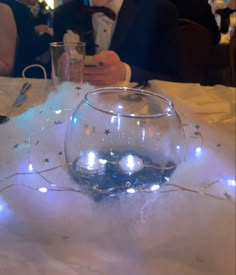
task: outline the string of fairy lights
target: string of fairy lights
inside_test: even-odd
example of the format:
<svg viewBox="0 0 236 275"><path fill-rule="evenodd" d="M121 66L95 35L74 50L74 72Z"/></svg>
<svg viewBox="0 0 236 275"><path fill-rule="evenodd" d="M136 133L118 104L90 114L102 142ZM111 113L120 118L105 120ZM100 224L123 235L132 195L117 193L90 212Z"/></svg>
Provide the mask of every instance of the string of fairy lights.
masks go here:
<svg viewBox="0 0 236 275"><path fill-rule="evenodd" d="M30 148L31 144L30 137L27 142L28 142L28 149L27 160L29 163L27 172L15 172L11 174L0 179L0 184L4 187L0 188L0 193L2 193L9 189L20 186L34 191L38 191L43 193L50 192L75 192L88 195L88 191L81 189L79 185L75 184L68 187L68 185L66 186L61 185L52 181L47 178L47 174L53 171L61 169L66 169L67 164L61 164L45 169L38 171L33 168L31 161L31 152ZM216 185L226 185L229 187L235 188L236 184L234 179L219 179L204 183L199 184L195 189L184 186L170 182L169 179L161 186L162 187L158 186L149 190L145 189L145 190L140 189L138 190L131 188L124 188L129 195L136 193L146 193L150 192L167 193L180 192L178 191L188 192L196 195L209 197L215 199L228 201L235 204L234 199L230 193L225 189L224 193L218 194L213 194L209 189ZM40 177L46 183L40 187L23 183L10 183L4 186L4 183L8 183L14 178L20 176L31 176L34 175ZM195 154L198 158L204 145L204 140L200 130L200 125L195 125L193 133L194 134L190 137L200 139L200 146L195 149ZM106 195L103 190L96 190L90 195ZM55 127L59 124L55 123L54 125Z"/></svg>
<svg viewBox="0 0 236 275"><path fill-rule="evenodd" d="M27 170L23 172L15 171L8 175L0 177L0 194L10 189L21 186L21 187L36 191L43 193L50 192L75 192L83 194L88 194L88 191L83 190L80 185L75 183L70 185L65 185L59 182L55 182L48 179L49 173L60 169L66 170L68 165L72 165L73 164L60 163L52 167L51 166L41 170L36 170L32 162L33 157L31 147L33 142L30 135L26 142L27 148L26 162L28 166ZM235 198L227 188L233 188L234 192L236 184L235 179L230 178L210 180L209 182L200 183L194 189L187 186L183 186L180 184L173 183L169 178L166 178L166 182L160 186L159 184L154 185L149 189L135 189L130 186L119 186L116 188L120 188L129 195L132 195L136 193L146 193L151 192L164 193L179 192L181 191L190 193L201 196L206 196L214 199L225 200L235 203ZM184 129L190 129L188 136L191 140L197 140L197 147L194 146L194 153L197 158L201 158L204 147L204 138L202 134L200 125L194 124L185 117L182 117ZM47 118L47 122L50 122L47 127L42 127L37 135L37 140L34 145L38 144L41 136L50 128L58 127L63 122L57 117L62 113L68 113L71 109L56 110L50 108L50 114ZM33 175L42 179L44 183L37 184L26 184L26 181L21 183L13 183L11 180L19 176L26 177ZM225 187L223 192L222 190L216 194L213 193L211 188L216 185ZM97 188L92 195L96 194L99 195L106 195L106 191ZM46 166L50 162L47 158L43 161ZM17 148L19 144L15 144L12 149ZM221 144L217 144L216 147L221 147ZM44 112L40 108L39 113ZM61 151L57 154L63 154ZM186 161L186 155L183 160ZM79 95L78 91L76 95Z"/></svg>
<svg viewBox="0 0 236 275"><path fill-rule="evenodd" d="M44 179L48 186L40 187L39 188L22 183L23 184L10 184L0 189L0 193L3 193L5 191L14 187L18 187L20 186L34 191L38 191L43 193L50 192L75 192L88 195L89 193L79 188L71 187L62 187L64 186L59 187L54 183L50 181L43 175L44 173L63 168L63 165L58 165L58 166L40 171L24 172L17 172L10 175L0 180L0 184L10 179L20 175L30 175L34 174L39 176ZM215 199L222 200L226 200L234 203L232 196L226 191L221 195L215 195L207 190L214 185L219 184L225 184L225 180L216 180L202 185L198 188L194 189L171 183L166 183L163 185L161 190L149 190L137 190L127 189L127 193L131 194L136 193L148 193L156 191L159 193L169 193L182 191L191 193L202 196L206 196ZM226 183L230 186L235 186L235 181L231 180L227 180Z"/></svg>

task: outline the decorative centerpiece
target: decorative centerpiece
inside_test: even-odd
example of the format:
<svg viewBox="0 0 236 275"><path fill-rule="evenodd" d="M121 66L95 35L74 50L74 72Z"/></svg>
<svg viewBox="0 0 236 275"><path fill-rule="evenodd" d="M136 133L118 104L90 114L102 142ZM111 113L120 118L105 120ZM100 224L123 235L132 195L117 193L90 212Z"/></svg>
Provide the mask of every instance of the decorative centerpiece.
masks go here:
<svg viewBox="0 0 236 275"><path fill-rule="evenodd" d="M143 191L154 191L167 181L182 159L183 153L184 136L181 121L170 100L162 96L152 92L132 88L118 87L108 87L94 90L88 93L76 109L71 117L67 128L65 140L65 154L68 167L72 175L84 191L92 194L113 195L120 192L124 192L133 193Z"/></svg>

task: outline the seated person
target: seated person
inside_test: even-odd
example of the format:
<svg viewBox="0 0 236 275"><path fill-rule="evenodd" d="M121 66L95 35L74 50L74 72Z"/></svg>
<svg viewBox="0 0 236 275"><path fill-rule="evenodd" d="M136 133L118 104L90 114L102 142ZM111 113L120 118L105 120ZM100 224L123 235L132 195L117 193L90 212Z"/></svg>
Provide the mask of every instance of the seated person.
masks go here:
<svg viewBox="0 0 236 275"><path fill-rule="evenodd" d="M16 46L16 36L17 36L14 18L11 8L8 5L0 3L0 24L2 27L5 22L5 26L4 28L0 28L0 46L1 44L0 51L0 75L2 76L6 76L10 75L13 69L14 65L14 58Z"/></svg>
<svg viewBox="0 0 236 275"><path fill-rule="evenodd" d="M211 7L213 14L215 14L215 10L224 8L225 6L224 0L208 0L208 2Z"/></svg>
<svg viewBox="0 0 236 275"><path fill-rule="evenodd" d="M17 0L28 7L31 13L33 18L34 28L37 33L40 37L43 33L47 33L52 36L53 36L52 22L52 18L53 14L49 7L47 5L45 1L40 2L37 0ZM48 45L48 48L46 52L36 58L37 61L45 67L49 69L50 72L50 66L51 68L50 61L51 63L50 53L50 45ZM45 8L48 7L48 10Z"/></svg>
<svg viewBox="0 0 236 275"><path fill-rule="evenodd" d="M176 22L177 14L175 6L168 0L95 0L90 1L93 6L104 6L113 9L116 15L115 20L101 12L91 14L91 9L87 8L84 2L89 1L76 0L72 0L55 9L54 14L54 23L53 25L55 41L62 41L65 33L70 30L79 35L81 40L86 43L86 51L87 55L93 55L93 60L95 64L102 64L102 66L85 67L85 80L94 85L110 85L119 81L129 80L139 82L151 79L158 79L173 80L177 78L177 57Z"/></svg>
<svg viewBox="0 0 236 275"><path fill-rule="evenodd" d="M183 18L191 20L203 26L208 29L212 36L212 44L215 45L219 43L221 35L216 21L210 5L207 0L171 0L176 6L180 18Z"/></svg>
<svg viewBox="0 0 236 275"><path fill-rule="evenodd" d="M40 33L42 32L46 32L52 35L53 35L52 25L52 21L53 13L51 9L47 6L46 2L42 1L43 2L38 2L38 0L17 0L29 8L33 18L33 22L35 27L35 30ZM48 10L46 10L46 5L48 8Z"/></svg>
<svg viewBox="0 0 236 275"><path fill-rule="evenodd" d="M48 49L49 45L52 40L52 36L48 33L44 33L39 36L36 32L34 28L33 19L31 14L28 8L23 4L17 1L13 0L0 0L1 23L0 39L1 43L0 60L4 59L5 64L8 64L8 68L4 71L0 70L0 75L8 75L17 77L21 76L23 69L28 66L34 64L41 64L35 59L42 54ZM27 72L27 76L32 77L43 77L42 71L38 68L32 68Z"/></svg>
<svg viewBox="0 0 236 275"><path fill-rule="evenodd" d="M38 0L22 0L20 1L25 1L31 3L30 7L34 17L35 25L39 25L43 24L52 27L53 10L49 7L45 0L39 2Z"/></svg>

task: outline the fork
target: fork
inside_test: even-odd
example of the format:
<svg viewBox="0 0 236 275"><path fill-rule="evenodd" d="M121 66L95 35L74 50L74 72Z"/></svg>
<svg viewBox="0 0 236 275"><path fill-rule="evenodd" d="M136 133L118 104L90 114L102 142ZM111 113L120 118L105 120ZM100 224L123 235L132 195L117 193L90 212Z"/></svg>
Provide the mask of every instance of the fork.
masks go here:
<svg viewBox="0 0 236 275"><path fill-rule="evenodd" d="M21 88L19 93L13 105L13 107L18 107L22 105L26 98L26 93L31 86L32 85L28 82L25 82Z"/></svg>

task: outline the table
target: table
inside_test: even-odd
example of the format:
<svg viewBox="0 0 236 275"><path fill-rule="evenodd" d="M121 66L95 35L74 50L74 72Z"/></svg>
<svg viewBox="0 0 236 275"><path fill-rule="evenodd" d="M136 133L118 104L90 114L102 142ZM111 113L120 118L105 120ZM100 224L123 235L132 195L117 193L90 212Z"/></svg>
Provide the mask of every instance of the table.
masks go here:
<svg viewBox="0 0 236 275"><path fill-rule="evenodd" d="M176 170L171 178L172 188L163 187L151 193L125 194L115 199L109 199L98 202L78 191L78 185L74 183L67 171L64 156L64 135L68 119L87 91L95 88L85 83L81 88L66 82L58 91L52 88L50 81L30 79L32 87L24 104L9 113L10 121L0 125L0 274L43 275L109 275L173 275L235 275L235 269L235 88L221 86L203 87L197 84L176 83L154 80L149 82L149 89L167 96L174 102L176 109L179 113L186 133L188 150L184 161ZM0 89L6 92L14 100L24 80L15 78L0 77Z"/></svg>

